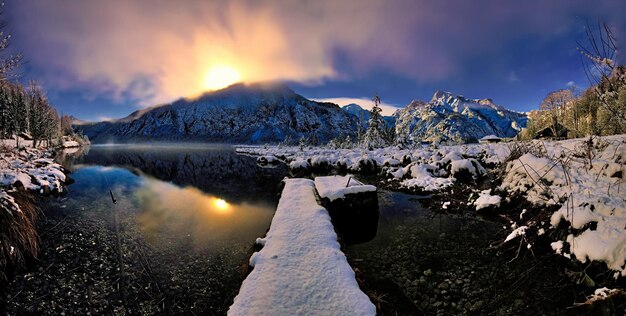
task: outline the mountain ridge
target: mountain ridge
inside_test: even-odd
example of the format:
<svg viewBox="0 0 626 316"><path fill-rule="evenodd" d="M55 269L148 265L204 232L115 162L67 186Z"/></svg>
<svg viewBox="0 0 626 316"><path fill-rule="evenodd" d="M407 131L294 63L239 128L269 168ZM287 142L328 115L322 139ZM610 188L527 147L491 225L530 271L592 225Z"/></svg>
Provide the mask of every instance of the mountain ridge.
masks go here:
<svg viewBox="0 0 626 316"><path fill-rule="evenodd" d="M437 90L429 102L415 99L404 108L395 112L396 122L396 131L397 137L404 138L410 141L422 141L460 143L476 142L481 138L488 135L495 135L499 137L514 137L526 125L527 119L525 114L509 110L502 106L494 103L492 99L471 99L445 91Z"/></svg>
<svg viewBox="0 0 626 316"><path fill-rule="evenodd" d="M96 143L159 141L200 141L233 143L294 142L303 137L312 143L323 143L340 136L355 138L358 124L366 129L369 111L356 104L351 104L341 107L333 103L312 101L298 94L283 83L260 83L256 84L237 84L192 98L181 98L170 103L135 111L127 116L116 120L93 123L85 123L75 126ZM425 140L430 141L456 143L475 142L484 136L493 134L502 137L514 137L526 123L527 115L506 109L489 98L473 99L437 89L430 101L414 100L405 107L399 109L391 116L383 117L387 127L394 127L401 144Z"/></svg>
<svg viewBox="0 0 626 316"><path fill-rule="evenodd" d="M296 93L285 85L279 84L236 84L226 88L189 99L180 99L168 104L133 112L129 116L117 120L83 125L77 127L95 143L143 141L171 141L175 140L194 141L209 141L249 143L278 142L288 139L296 140L302 137L309 138L311 142L325 142L340 135L355 137L357 121L355 117L343 111L336 104L311 101Z"/></svg>

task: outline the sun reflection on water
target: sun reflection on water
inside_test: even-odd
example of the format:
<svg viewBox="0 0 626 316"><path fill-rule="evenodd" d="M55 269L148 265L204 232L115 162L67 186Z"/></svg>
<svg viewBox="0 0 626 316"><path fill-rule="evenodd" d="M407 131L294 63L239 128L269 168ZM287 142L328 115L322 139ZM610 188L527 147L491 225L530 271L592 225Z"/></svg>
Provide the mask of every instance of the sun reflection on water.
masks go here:
<svg viewBox="0 0 626 316"><path fill-rule="evenodd" d="M243 203L235 203L227 201L223 198L207 194L195 187L179 187L173 184L153 179L147 179L136 193L137 200L139 204L139 213L136 218L142 233L152 243L188 243L190 240L195 248L206 248L218 242L230 239L234 236L254 239L265 231L267 224L261 225L270 221L273 211L272 206ZM189 236L191 240L180 237Z"/></svg>
<svg viewBox="0 0 626 316"><path fill-rule="evenodd" d="M222 199L218 198L213 198L212 200L212 204L215 208L215 211L219 212L217 213L225 214L230 213L231 208L229 203Z"/></svg>

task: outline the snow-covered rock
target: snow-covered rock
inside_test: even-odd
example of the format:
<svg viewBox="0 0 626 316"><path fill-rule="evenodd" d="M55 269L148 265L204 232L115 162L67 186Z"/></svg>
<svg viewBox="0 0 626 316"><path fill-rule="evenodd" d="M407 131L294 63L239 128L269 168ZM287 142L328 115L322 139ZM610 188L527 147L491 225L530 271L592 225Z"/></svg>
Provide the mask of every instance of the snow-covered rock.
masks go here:
<svg viewBox="0 0 626 316"><path fill-rule="evenodd" d="M478 198L474 203L475 206L477 211L487 208L492 207L499 207L501 202L501 197L497 195L491 195L491 189L486 189L488 190L481 191L479 196Z"/></svg>
<svg viewBox="0 0 626 316"><path fill-rule="evenodd" d="M347 195L351 194L367 192L376 192L376 187L372 185L365 185L349 175L345 176L338 176L323 176L315 178L315 186L320 197L329 199L331 202L335 200L343 198Z"/></svg>
<svg viewBox="0 0 626 316"><path fill-rule="evenodd" d="M54 162L50 155L50 153L35 149L27 149L20 152L0 153L0 187L9 187L17 185L21 185L27 190L45 192L59 192L63 191L63 184L66 180L64 169L60 164Z"/></svg>

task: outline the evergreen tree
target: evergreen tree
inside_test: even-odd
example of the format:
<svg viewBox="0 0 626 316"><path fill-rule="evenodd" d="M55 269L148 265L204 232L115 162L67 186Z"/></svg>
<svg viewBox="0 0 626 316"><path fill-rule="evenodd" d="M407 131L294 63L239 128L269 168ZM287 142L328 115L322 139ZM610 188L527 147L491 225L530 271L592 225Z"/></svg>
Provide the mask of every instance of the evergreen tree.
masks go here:
<svg viewBox="0 0 626 316"><path fill-rule="evenodd" d="M2 82L0 85L0 138L7 138L11 135L12 131L12 125L13 121L11 118L9 99L9 87L8 89L9 84L6 82Z"/></svg>
<svg viewBox="0 0 626 316"><path fill-rule="evenodd" d="M19 135L28 131L28 106L26 100L25 91L21 85L13 85L11 91L12 96L11 111L11 115L14 121L14 132L16 136L16 147L20 147L19 140L20 139Z"/></svg>
<svg viewBox="0 0 626 316"><path fill-rule="evenodd" d="M363 136L361 143L361 147L370 149L385 147L387 143L384 138L384 122L381 114L382 110L380 107L380 100L379 96L375 96L373 99L374 104L370 113L370 118L368 122L368 126L367 130Z"/></svg>
<svg viewBox="0 0 626 316"><path fill-rule="evenodd" d="M45 121L47 117L46 108L48 105L47 101L40 87L33 81L31 81L29 86L28 97L29 123L31 135L33 139L33 146L37 147L37 142L46 138L46 132Z"/></svg>

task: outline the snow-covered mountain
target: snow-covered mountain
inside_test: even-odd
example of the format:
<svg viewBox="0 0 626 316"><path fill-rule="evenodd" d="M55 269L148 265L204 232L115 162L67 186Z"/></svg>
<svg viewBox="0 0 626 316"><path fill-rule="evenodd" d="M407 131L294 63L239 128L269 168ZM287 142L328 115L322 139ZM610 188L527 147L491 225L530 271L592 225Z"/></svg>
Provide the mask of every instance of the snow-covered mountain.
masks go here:
<svg viewBox="0 0 626 316"><path fill-rule="evenodd" d="M357 117L363 128L367 128L370 117L370 111L362 108L361 106L355 103L352 103L342 107L342 111L343 110ZM388 126L394 126L396 121L396 116L383 116L384 123Z"/></svg>
<svg viewBox="0 0 626 316"><path fill-rule="evenodd" d="M396 131L397 137L405 138L412 141L434 141L457 143L475 142L482 137L492 134L501 137L513 137L526 125L527 119L525 114L508 110L496 104L490 99L470 99L447 92L437 91L429 102L419 101L413 101L406 107L393 113L396 118Z"/></svg>
<svg viewBox="0 0 626 316"><path fill-rule="evenodd" d="M81 125L76 127L94 142L176 141L180 140L248 143L279 142L289 138L295 142L302 137L325 142L340 135L355 137L358 121L356 117L342 110L336 104L311 101L297 94L286 86L278 84L237 84L227 88L206 94L194 99L181 99L172 103L135 112L125 118L113 121Z"/></svg>

